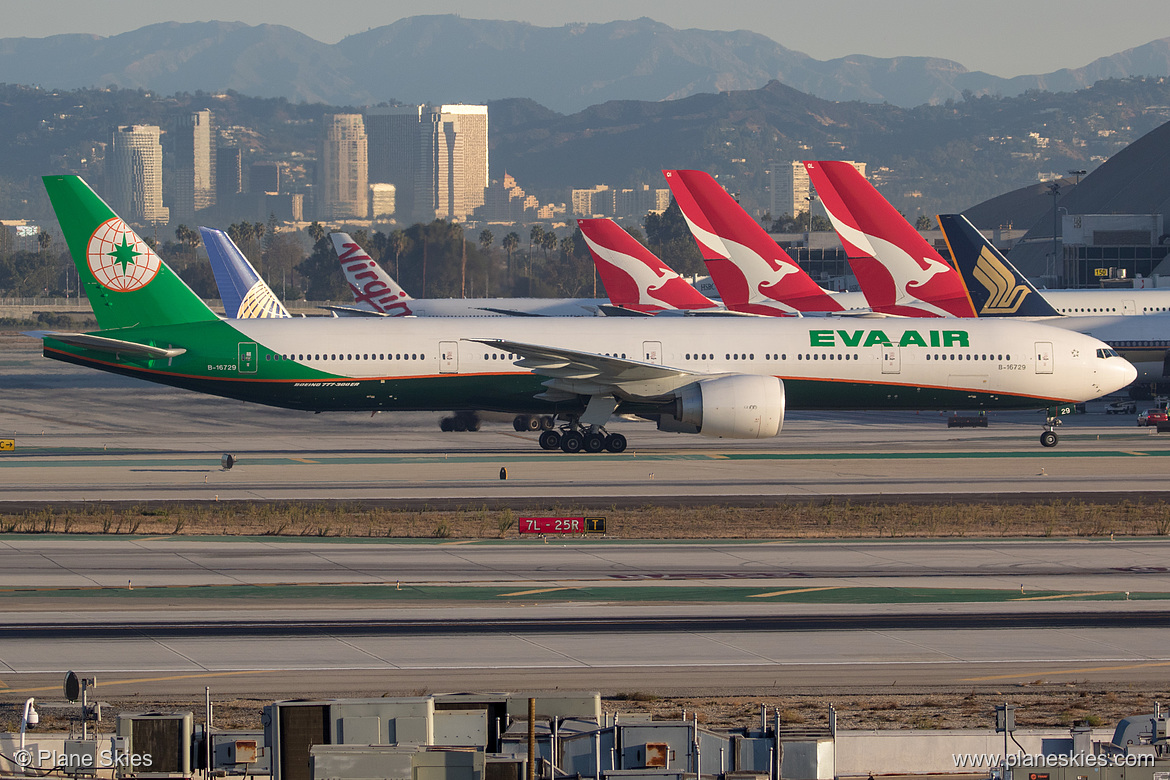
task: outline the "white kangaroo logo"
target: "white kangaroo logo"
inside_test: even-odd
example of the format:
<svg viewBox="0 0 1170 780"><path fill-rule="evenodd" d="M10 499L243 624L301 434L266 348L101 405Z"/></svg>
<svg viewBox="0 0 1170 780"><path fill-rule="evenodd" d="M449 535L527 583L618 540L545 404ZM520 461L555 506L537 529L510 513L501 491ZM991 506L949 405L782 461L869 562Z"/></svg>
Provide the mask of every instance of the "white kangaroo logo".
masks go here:
<svg viewBox="0 0 1170 780"><path fill-rule="evenodd" d="M674 308L672 304L654 295L670 281L677 276L667 269L652 267L635 256L604 246L591 239L583 232L586 242L594 253L605 262L628 276L635 284L638 294L638 299L635 303L639 305L664 305Z"/></svg>
<svg viewBox="0 0 1170 780"><path fill-rule="evenodd" d="M949 266L935 258L925 257L918 261L900 246L885 239L864 232L845 223L835 215L826 206L830 219L842 239L878 260L890 273L899 291L898 303L916 298L911 291L924 285L937 274L953 271Z"/></svg>

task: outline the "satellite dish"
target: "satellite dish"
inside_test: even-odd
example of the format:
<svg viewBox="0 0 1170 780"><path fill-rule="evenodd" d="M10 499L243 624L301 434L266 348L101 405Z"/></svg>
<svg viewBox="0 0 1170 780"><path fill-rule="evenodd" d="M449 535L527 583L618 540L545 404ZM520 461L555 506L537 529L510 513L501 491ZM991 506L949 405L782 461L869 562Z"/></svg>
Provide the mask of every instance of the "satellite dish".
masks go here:
<svg viewBox="0 0 1170 780"><path fill-rule="evenodd" d="M80 681L76 674L72 671L68 671L64 681L64 692L65 698L72 702L77 702L80 697L81 690Z"/></svg>

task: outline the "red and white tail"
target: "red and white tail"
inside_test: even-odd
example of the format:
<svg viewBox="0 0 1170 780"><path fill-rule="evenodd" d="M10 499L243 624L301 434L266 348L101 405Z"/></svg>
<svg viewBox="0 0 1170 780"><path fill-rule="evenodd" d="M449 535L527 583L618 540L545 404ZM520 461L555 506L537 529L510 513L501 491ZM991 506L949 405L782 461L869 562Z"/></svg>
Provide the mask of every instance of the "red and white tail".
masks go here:
<svg viewBox="0 0 1170 780"><path fill-rule="evenodd" d="M692 170L665 170L664 175L701 251L725 305L733 310L767 314L839 311L843 308L828 292L818 286L709 174Z"/></svg>
<svg viewBox="0 0 1170 780"><path fill-rule="evenodd" d="M973 317L975 313L961 277L851 164L838 161L806 161L804 165L814 187L847 251L849 262L871 308L879 312L912 316L940 316Z"/></svg>
<svg viewBox="0 0 1170 780"><path fill-rule="evenodd" d="M636 311L650 313L665 310L699 310L717 308L717 304L700 293L628 233L610 219L577 219L607 294L614 305Z"/></svg>
<svg viewBox="0 0 1170 780"><path fill-rule="evenodd" d="M386 271L381 268L347 233L332 233L331 238L357 307L391 316L407 316L413 313L409 304L413 300Z"/></svg>

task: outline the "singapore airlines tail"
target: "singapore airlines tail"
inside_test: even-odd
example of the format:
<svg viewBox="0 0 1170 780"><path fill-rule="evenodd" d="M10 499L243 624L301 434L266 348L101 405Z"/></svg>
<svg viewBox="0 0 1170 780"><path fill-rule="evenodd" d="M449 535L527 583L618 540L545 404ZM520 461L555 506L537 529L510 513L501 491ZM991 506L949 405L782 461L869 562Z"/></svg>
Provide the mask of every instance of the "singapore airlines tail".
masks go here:
<svg viewBox="0 0 1170 780"><path fill-rule="evenodd" d="M152 326L220 320L217 316L99 196L78 175L43 176L44 184L75 263L81 284L89 299L99 326L103 330L137 326Z"/></svg>
<svg viewBox="0 0 1170 780"><path fill-rule="evenodd" d="M332 233L330 236L349 285L354 296L356 309L382 316L407 316L413 314L411 306L412 299L385 270L380 267L358 243L345 233Z"/></svg>
<svg viewBox="0 0 1170 780"><path fill-rule="evenodd" d="M577 219L578 223L612 305L635 312L652 313L667 310L705 310L718 308L718 304L700 293L632 236L610 219Z"/></svg>
<svg viewBox="0 0 1170 780"><path fill-rule="evenodd" d="M1026 278L961 214L938 215L939 222L959 272L970 294L974 309L980 317L1017 316L1043 317L1061 315Z"/></svg>
<svg viewBox="0 0 1170 780"><path fill-rule="evenodd" d="M956 272L850 163L837 161L806 161L804 165L812 183L846 249L851 266L871 308L878 312L916 316L942 316L971 317L975 315L962 281Z"/></svg>
<svg viewBox="0 0 1170 780"><path fill-rule="evenodd" d="M730 310L765 314L842 311L844 307L810 278L708 173L691 170L664 170L664 175L701 251L724 303Z"/></svg>
<svg viewBox="0 0 1170 780"><path fill-rule="evenodd" d="M203 227L198 227L209 258L225 310L225 316L232 318L286 318L291 316L287 310L255 270L244 254L224 231Z"/></svg>

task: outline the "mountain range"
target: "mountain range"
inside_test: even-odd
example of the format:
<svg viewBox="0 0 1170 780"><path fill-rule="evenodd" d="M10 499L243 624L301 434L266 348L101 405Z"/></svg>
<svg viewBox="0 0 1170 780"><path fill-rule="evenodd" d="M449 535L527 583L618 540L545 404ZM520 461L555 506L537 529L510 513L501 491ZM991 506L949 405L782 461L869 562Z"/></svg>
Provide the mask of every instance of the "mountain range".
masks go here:
<svg viewBox="0 0 1170 780"><path fill-rule="evenodd" d="M1170 76L1170 37L1093 61L1084 67L1007 79L967 69L952 60L922 57L881 58L857 55L821 61L750 31L679 30L647 18L598 24L572 24L550 29L521 22L467 19L452 14L410 17L327 44L285 26L220 22L160 23L111 37L72 33L41 38L0 38L0 81L56 89L115 86L163 93L231 90L246 94L344 106L368 105L386 101L472 103L519 97L531 99L557 112L569 113L612 100L666 101L703 93L756 89L773 80L829 101L862 101L907 107L985 95L1013 96L1029 90L1072 91L1104 79L1134 76Z"/></svg>

